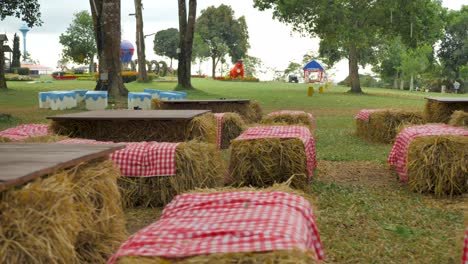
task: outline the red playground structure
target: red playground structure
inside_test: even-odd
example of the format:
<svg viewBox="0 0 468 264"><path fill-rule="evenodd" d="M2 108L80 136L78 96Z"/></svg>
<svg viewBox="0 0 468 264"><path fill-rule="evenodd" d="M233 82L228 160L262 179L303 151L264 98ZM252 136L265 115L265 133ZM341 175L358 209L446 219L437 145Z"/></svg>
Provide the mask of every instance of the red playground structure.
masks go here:
<svg viewBox="0 0 468 264"><path fill-rule="evenodd" d="M242 77L240 78L244 79L244 71L243 62L244 61L240 60L239 61L235 63L234 67L230 70L229 75L232 79L237 79L235 78Z"/></svg>

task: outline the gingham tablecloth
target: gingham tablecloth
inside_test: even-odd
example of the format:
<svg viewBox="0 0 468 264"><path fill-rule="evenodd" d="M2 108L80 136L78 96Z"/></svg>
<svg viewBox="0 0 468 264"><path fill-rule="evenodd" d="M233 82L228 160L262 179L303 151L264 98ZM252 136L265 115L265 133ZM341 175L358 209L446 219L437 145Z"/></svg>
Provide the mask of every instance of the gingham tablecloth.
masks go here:
<svg viewBox="0 0 468 264"><path fill-rule="evenodd" d="M463 135L468 136L468 130L461 127L456 127L447 125L439 124L430 124L428 125L424 125L414 126L408 127L402 130L397 136L393 147L388 158L388 162L395 170L399 175L401 182L408 182L408 177L406 168L407 160L407 152L410 144L412 140L418 137L423 136L446 135Z"/></svg>
<svg viewBox="0 0 468 264"><path fill-rule="evenodd" d="M309 173L309 177L313 176L314 170L317 166L316 158L315 141L308 128L300 126L262 126L260 127L253 127L249 128L243 133L238 137L234 140L252 140L266 138L297 138L301 140L304 144L306 154L307 162L307 168Z"/></svg>
<svg viewBox="0 0 468 264"><path fill-rule="evenodd" d="M464 240L464 245L462 259L462 264L468 264L468 225L466 228Z"/></svg>
<svg viewBox="0 0 468 264"><path fill-rule="evenodd" d="M9 139L13 141L18 141L26 139L30 137L37 137L46 136L50 134L49 132L48 125L44 124L24 124L26 125L22 125L4 130L0 132L0 137L8 138Z"/></svg>
<svg viewBox="0 0 468 264"><path fill-rule="evenodd" d="M217 145L219 149L221 147L222 133L222 129L224 113L214 113L215 116L217 120Z"/></svg>
<svg viewBox="0 0 468 264"><path fill-rule="evenodd" d="M383 111L385 109L363 109L358 112L358 113L355 117L355 119L359 119L363 121L369 121L370 115L375 112L379 111Z"/></svg>
<svg viewBox="0 0 468 264"><path fill-rule="evenodd" d="M309 113L302 111L283 110L282 110L280 111L272 112L268 114L268 116L283 115L302 115L307 114L311 123L312 128L315 129L315 120L314 116L310 113Z"/></svg>
<svg viewBox="0 0 468 264"><path fill-rule="evenodd" d="M313 250L319 260L324 259L324 253L312 209L308 201L300 196L282 192L244 192L229 192L184 194L176 196L164 209L160 220L148 226L131 236L109 260L108 264L114 263L118 258L126 256L139 256L173 258L181 258L207 254L245 252L260 252L282 250Z"/></svg>
<svg viewBox="0 0 468 264"><path fill-rule="evenodd" d="M164 176L171 176L176 174L176 168L175 155L176 147L181 143L169 143L147 142L120 142L126 144L126 148L113 152L109 157L120 170L122 175L128 177L141 177ZM58 142L65 144L113 144L113 142L106 142L83 139L69 139Z"/></svg>

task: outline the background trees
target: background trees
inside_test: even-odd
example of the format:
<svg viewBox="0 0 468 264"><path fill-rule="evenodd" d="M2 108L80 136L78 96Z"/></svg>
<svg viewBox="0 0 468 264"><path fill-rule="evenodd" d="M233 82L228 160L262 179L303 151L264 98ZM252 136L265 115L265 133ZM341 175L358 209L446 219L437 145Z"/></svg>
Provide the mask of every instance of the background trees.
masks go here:
<svg viewBox="0 0 468 264"><path fill-rule="evenodd" d="M13 50L11 66L13 68L21 67L21 63L20 60L21 56L20 47L20 42L19 38L15 32L13 40Z"/></svg>
<svg viewBox="0 0 468 264"><path fill-rule="evenodd" d="M225 55L229 54L233 63L245 56L249 47L250 47L248 39L249 39L245 17L241 17L238 19L234 19L234 12L230 6L224 5L223 4L218 7L211 6L206 9L201 11L201 14L197 20L197 24L196 31L200 36L204 43L208 46L210 56L212 60L212 77L215 77L215 70L218 63Z"/></svg>
<svg viewBox="0 0 468 264"><path fill-rule="evenodd" d="M93 24L93 20L90 14L86 11L82 11L74 14L74 18L64 34L60 34L59 41L63 46L62 54L64 58L79 64L88 64L91 73L94 73L94 58L97 52Z"/></svg>
<svg viewBox="0 0 468 264"><path fill-rule="evenodd" d="M166 57L170 58L170 66L172 69L172 61L178 56L177 52L180 42L180 36L179 31L175 28L169 28L164 30L159 31L155 34L154 41L154 50L155 54L162 56L166 56Z"/></svg>

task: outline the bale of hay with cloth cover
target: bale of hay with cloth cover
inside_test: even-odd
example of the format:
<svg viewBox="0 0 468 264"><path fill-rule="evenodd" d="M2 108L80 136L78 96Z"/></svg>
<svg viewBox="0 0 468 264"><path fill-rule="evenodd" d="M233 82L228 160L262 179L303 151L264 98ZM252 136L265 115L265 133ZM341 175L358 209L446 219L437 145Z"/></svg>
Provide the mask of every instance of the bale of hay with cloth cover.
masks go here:
<svg viewBox="0 0 468 264"><path fill-rule="evenodd" d="M314 116L310 113L305 112L303 111L299 111L284 110L280 111L272 112L262 119L261 123L269 125L281 124L294 125L302 125L308 127L312 132L315 127L315 120Z"/></svg>
<svg viewBox="0 0 468 264"><path fill-rule="evenodd" d="M90 139L101 141L128 142L159 141L157 142L180 142L192 140L196 140L216 144L217 136L217 120L212 113L207 112L189 119L172 119L168 118L164 120L138 119L132 116L125 119L110 118L106 119L92 120L76 119L57 119L52 122L51 129L55 134L67 136L74 138ZM102 111L106 114L115 111L114 116L118 116L119 113L126 114L130 112L135 112L135 115L140 113L150 115L153 110L115 110L111 111ZM129 113L128 115L133 115L133 113Z"/></svg>
<svg viewBox="0 0 468 264"><path fill-rule="evenodd" d="M215 113L217 120L218 131L217 134L218 138L217 139L217 145L222 149L227 149L229 146L231 141L240 135L248 127L238 113Z"/></svg>
<svg viewBox="0 0 468 264"><path fill-rule="evenodd" d="M449 122L448 124L452 126L457 126L468 127L468 112L460 111L454 111L450 118Z"/></svg>
<svg viewBox="0 0 468 264"><path fill-rule="evenodd" d="M235 186L244 186L265 187L270 186L276 183L286 182L294 174L291 187L305 189L310 181L316 165L315 141L310 131L306 127L298 126L262 126L249 128L231 143L230 151L229 172L229 177L228 181Z"/></svg>
<svg viewBox="0 0 468 264"><path fill-rule="evenodd" d="M246 123L254 123L259 122L262 118L262 109L258 101L251 100L247 102L242 103L234 102L229 102L232 101L228 99L218 100L191 100L198 102L203 101L200 103L194 103L189 100L183 100L179 103L177 100L171 101L166 101L155 98L156 99L152 99L152 109L165 109L169 110L182 109L189 109L210 110L214 113L236 113L240 115ZM234 101L238 100L232 99Z"/></svg>
<svg viewBox="0 0 468 264"><path fill-rule="evenodd" d="M214 144L190 141L181 143L135 142L124 143L127 148L111 153L110 158L119 169L121 174L126 177L121 177L118 182L122 193L123 202L126 207L154 207L163 206L172 200L175 195L197 188L215 188L223 185L225 178L225 165L220 152ZM92 140L70 139L60 142L71 144L111 144L114 142L101 142Z"/></svg>
<svg viewBox="0 0 468 264"><path fill-rule="evenodd" d="M423 124L424 121L422 113L417 111L412 111L392 109L363 109L355 116L356 122L356 135L371 142L384 143L388 144L393 142L400 128L407 125L414 124Z"/></svg>
<svg viewBox="0 0 468 264"><path fill-rule="evenodd" d="M0 131L0 143L11 142L28 142L47 143L56 142L62 140L66 138L65 136L56 135L52 133L49 129L49 125L45 124L24 124L16 127L9 128L2 131Z"/></svg>
<svg viewBox="0 0 468 264"><path fill-rule="evenodd" d="M206 263L228 264L233 263L317 263L325 258L324 252L314 214L312 197L283 185L276 185L266 189L243 188L239 189L228 188L216 189L205 189L176 196L173 201L164 208L161 218L156 222L142 229L130 237L110 259L108 264L165 263Z"/></svg>
<svg viewBox="0 0 468 264"><path fill-rule="evenodd" d="M0 263L104 263L110 256L127 237L125 222L117 181L120 174L110 161L101 158L85 161L78 164L35 179L27 183L0 191ZM63 150L63 145L57 147Z"/></svg>
<svg viewBox="0 0 468 264"><path fill-rule="evenodd" d="M397 137L395 143L389 156L388 161L394 168L398 174L401 182L408 182L410 190L420 193L432 193L438 196L451 196L468 193L468 129L446 125L436 124L425 125L408 127L402 130Z"/></svg>

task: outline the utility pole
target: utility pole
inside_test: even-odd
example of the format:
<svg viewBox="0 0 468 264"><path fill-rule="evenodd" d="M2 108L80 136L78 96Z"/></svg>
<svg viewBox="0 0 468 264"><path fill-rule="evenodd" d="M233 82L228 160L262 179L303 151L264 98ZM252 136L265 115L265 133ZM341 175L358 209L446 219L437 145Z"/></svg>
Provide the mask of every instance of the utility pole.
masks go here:
<svg viewBox="0 0 468 264"><path fill-rule="evenodd" d="M138 81L143 82L148 82L148 79L146 67L145 44L143 30L142 6L142 0L134 0L135 6L136 29L136 44L137 48L138 66Z"/></svg>

